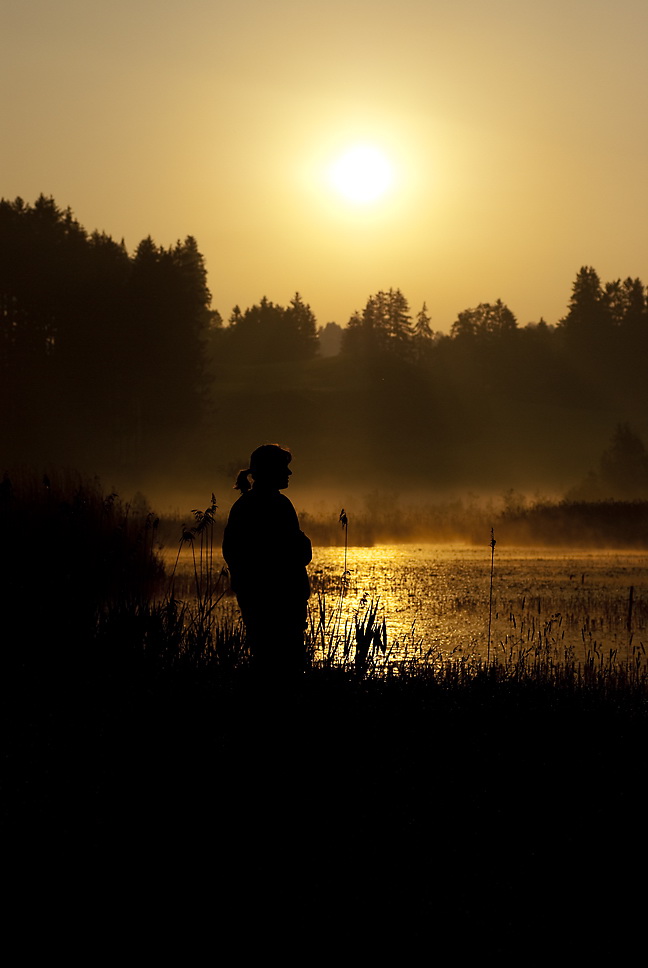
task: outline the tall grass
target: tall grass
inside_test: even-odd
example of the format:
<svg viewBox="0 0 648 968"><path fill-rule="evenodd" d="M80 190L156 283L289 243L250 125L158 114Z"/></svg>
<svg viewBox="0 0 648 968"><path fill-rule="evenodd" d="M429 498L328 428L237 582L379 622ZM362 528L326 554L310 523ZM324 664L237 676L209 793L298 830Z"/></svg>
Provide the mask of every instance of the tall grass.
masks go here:
<svg viewBox="0 0 648 968"><path fill-rule="evenodd" d="M343 671L352 671L354 675L362 677L379 673L380 666L388 662L391 652L387 634L386 620L379 601L364 596L353 613L343 618L339 601L329 612L326 597L320 593L310 604L307 639L312 668L337 668Z"/></svg>
<svg viewBox="0 0 648 968"><path fill-rule="evenodd" d="M210 504L203 510L193 509L194 527L188 528L183 523L177 554L168 582L167 599L174 601L177 566L183 549L187 544L191 549L194 585L192 592L192 601L196 610L198 623L202 626L207 626L214 611L226 593L226 569L218 563L220 556L215 557L214 529L217 506L216 499L212 492Z"/></svg>
<svg viewBox="0 0 648 968"><path fill-rule="evenodd" d="M165 593L152 597L141 615L145 624L147 620L155 631L153 636L145 635L144 648L164 671L181 669L200 674L224 672L245 666L249 659L242 622L234 610L220 607L229 590L227 572L216 550L217 536L216 519L217 503L214 493L205 509L192 509L193 526L182 524L177 550L170 573L165 575ZM191 557L190 581L177 573L183 551L188 549ZM105 628L104 635L111 633Z"/></svg>

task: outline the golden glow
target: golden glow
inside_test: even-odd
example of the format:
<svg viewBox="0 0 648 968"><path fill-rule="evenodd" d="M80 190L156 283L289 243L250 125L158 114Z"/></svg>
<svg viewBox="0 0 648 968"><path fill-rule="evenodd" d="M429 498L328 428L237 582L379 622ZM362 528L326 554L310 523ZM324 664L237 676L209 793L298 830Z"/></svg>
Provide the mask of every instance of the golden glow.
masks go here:
<svg viewBox="0 0 648 968"><path fill-rule="evenodd" d="M378 149L370 145L358 145L349 149L337 159L331 167L330 180L334 189L351 202L365 204L378 200L391 187L393 180L393 169L387 157Z"/></svg>
<svg viewBox="0 0 648 968"><path fill-rule="evenodd" d="M645 0L620 0L615 4L552 0L542 4L477 2L381 4L330 0L323 17L321 4L267 3L210 4L197 0L179 4L117 0L110 5L34 0L3 5L3 70L8 78L27 78L2 105L2 196L33 203L41 192L68 207L87 231L104 231L133 250L147 235L164 247L191 233L205 258L215 307L227 319L235 305L251 306L264 295L284 306L298 289L322 324L335 320L341 325L378 290L399 287L414 308L426 301L436 331L448 331L461 310L501 297L523 323L543 317L553 324L564 315L575 273L583 265L594 265L601 278L644 277L648 258L648 181L645 177L648 128L636 124L648 78L645 50L648 10ZM384 161L347 172L342 160L353 147L372 147ZM615 118L614 137L601 137L601 115ZM574 45L585 17L587 41Z"/></svg>

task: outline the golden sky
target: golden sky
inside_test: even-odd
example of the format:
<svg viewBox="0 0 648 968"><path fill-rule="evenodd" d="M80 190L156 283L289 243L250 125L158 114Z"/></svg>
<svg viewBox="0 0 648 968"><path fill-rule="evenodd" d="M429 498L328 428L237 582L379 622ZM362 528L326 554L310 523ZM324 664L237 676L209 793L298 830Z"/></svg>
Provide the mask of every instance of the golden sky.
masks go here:
<svg viewBox="0 0 648 968"><path fill-rule="evenodd" d="M637 274L648 284L648 4L643 0L344 0L3 0L1 12L0 196L33 202L41 192L72 210L82 225L124 239L130 251L149 233L160 246L194 234L206 259L214 306L226 318L235 304L245 308L265 296L284 305L298 289L322 324L332 319L341 324L378 289L401 288L415 313L426 300L434 329L447 330L462 309L503 298L522 324L543 317L551 323L563 315L577 270L592 264L604 281ZM360 203L338 193L331 181L331 168L350 147L371 146L390 164L392 182L378 198Z"/></svg>

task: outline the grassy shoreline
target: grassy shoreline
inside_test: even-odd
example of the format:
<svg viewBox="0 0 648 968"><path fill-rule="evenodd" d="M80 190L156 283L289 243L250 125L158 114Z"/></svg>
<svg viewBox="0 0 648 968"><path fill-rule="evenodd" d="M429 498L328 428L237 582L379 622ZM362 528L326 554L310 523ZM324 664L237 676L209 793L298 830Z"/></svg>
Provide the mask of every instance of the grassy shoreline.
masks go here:
<svg viewBox="0 0 648 968"><path fill-rule="evenodd" d="M4 703L15 745L5 752L5 777L13 799L3 819L12 846L36 872L55 855L66 870L81 865L85 887L101 897L115 877L122 903L178 917L189 892L221 944L257 935L261 950L292 943L380 951L391 945L407 959L421 943L437 954L511 954L524 945L560 944L562 950L584 951L595 936L600 949L614 955L633 932L632 911L642 895L631 884L647 856L642 827L648 724L646 686L598 674L587 679L498 676L492 669L470 670L455 664L444 676L410 675L362 678L333 669L313 670L298 687L268 690L240 668L230 672L156 663L136 652L60 682L30 670L12 680L11 701ZM599 921L601 896L605 897L605 927Z"/></svg>

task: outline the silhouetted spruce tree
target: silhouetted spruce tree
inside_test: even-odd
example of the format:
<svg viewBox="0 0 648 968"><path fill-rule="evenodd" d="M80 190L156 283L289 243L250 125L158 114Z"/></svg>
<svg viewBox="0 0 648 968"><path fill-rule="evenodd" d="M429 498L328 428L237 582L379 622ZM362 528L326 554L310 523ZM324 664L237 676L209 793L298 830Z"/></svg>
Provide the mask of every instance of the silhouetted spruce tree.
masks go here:
<svg viewBox="0 0 648 968"><path fill-rule="evenodd" d="M426 304L424 301L422 308L417 314L413 329L413 336L418 339L426 341L433 338L433 334L431 327L431 319L428 313Z"/></svg>
<svg viewBox="0 0 648 968"><path fill-rule="evenodd" d="M95 232L88 237L83 258L75 262L77 312L71 312L59 330L57 341L57 378L60 384L60 396L65 402L70 422L85 436L90 429L93 437L112 434L118 397L116 391L123 362L122 343L126 337L125 324L127 317L126 293L131 266L128 254L123 243L118 243L104 233Z"/></svg>
<svg viewBox="0 0 648 968"><path fill-rule="evenodd" d="M129 335L125 345L124 369L121 374L124 404L130 412L129 423L145 435L180 428L199 421L203 417L205 375L204 370L206 342L211 321L210 300L204 261L192 236L168 249L157 247L149 236L140 243L133 258L128 290Z"/></svg>
<svg viewBox="0 0 648 968"><path fill-rule="evenodd" d="M60 210L51 199L41 195L33 206L26 205L20 198L13 203L3 200L0 204L0 284L3 302L3 345L6 351L24 359L34 359L39 355L51 356L64 328L71 325L70 315L78 311L78 272L84 261L87 236L69 212Z"/></svg>
<svg viewBox="0 0 648 968"><path fill-rule="evenodd" d="M356 311L352 314L343 330L342 342L341 346L343 353L356 357L360 357L376 350L377 336L375 332L371 315L367 313L366 310L362 313Z"/></svg>
<svg viewBox="0 0 648 968"><path fill-rule="evenodd" d="M645 289L640 279L627 279L623 282L624 302L623 315L616 335L622 346L622 355L618 365L620 381L624 391L624 413L631 413L636 410L643 413L648 412L648 382L645 371L648 357L648 308Z"/></svg>
<svg viewBox="0 0 648 968"><path fill-rule="evenodd" d="M309 304L304 303L300 293L296 292L286 310L291 339L294 343L295 359L308 359L317 355L319 347L317 337L317 325L316 318Z"/></svg>
<svg viewBox="0 0 648 968"><path fill-rule="evenodd" d="M10 449L18 455L26 446L37 446L66 425L66 398L75 392L62 363L69 347L82 331L88 315L83 284L88 265L88 241L86 233L68 210L60 210L53 199L41 195L31 207L18 198L13 202L2 200L0 207L0 396L5 417L2 433Z"/></svg>
<svg viewBox="0 0 648 968"><path fill-rule="evenodd" d="M608 330L596 336L594 343L595 358L605 368L607 383L621 392L621 396L625 398L628 381L640 376L636 371L636 360L638 355L643 356L648 347L645 337L647 328L645 292L640 279L627 278L623 282L619 279L606 283L603 290L603 303L609 317ZM601 348L596 344L601 343Z"/></svg>
<svg viewBox="0 0 648 968"><path fill-rule="evenodd" d="M622 284L621 313L618 322L625 335L631 335L637 333L645 333L648 329L648 307L646 297L646 290L640 278L634 278L627 277Z"/></svg>
<svg viewBox="0 0 648 968"><path fill-rule="evenodd" d="M386 353L403 358L409 357L412 345L413 334L409 304L400 289L391 289L387 292L382 291L370 296L361 313L355 312L348 321L343 340L343 351L352 355L370 357Z"/></svg>
<svg viewBox="0 0 648 968"><path fill-rule="evenodd" d="M400 289L390 289L386 294L382 292L378 294L380 309L382 313L389 344L401 354L406 355L413 335L410 308L407 300Z"/></svg>
<svg viewBox="0 0 648 968"><path fill-rule="evenodd" d="M641 353L641 345L632 345L638 337L631 337L624 320L642 318L637 298L637 283L622 284L618 280L602 286L598 274L590 267L583 267L577 275L567 313L559 322L557 333L562 343L565 356L572 370L572 383L581 397L587 396L589 404L619 413L630 413L640 402L642 391L635 386L637 381L646 382L637 370L636 356Z"/></svg>
<svg viewBox="0 0 648 968"><path fill-rule="evenodd" d="M429 360L432 352L434 340L434 335L431 326L431 319L428 313L426 303L424 302L421 310L417 313L412 332L413 357L419 364Z"/></svg>
<svg viewBox="0 0 648 968"><path fill-rule="evenodd" d="M613 326L620 326L626 311L626 293L620 279L605 284L603 292L603 301L610 317L610 321Z"/></svg>
<svg viewBox="0 0 648 968"><path fill-rule="evenodd" d="M564 334L569 342L581 348L583 344L591 344L608 335L612 325L612 316L610 306L610 298L606 297L597 272L591 267L582 267L577 274L573 287L567 314L559 321L559 328Z"/></svg>

